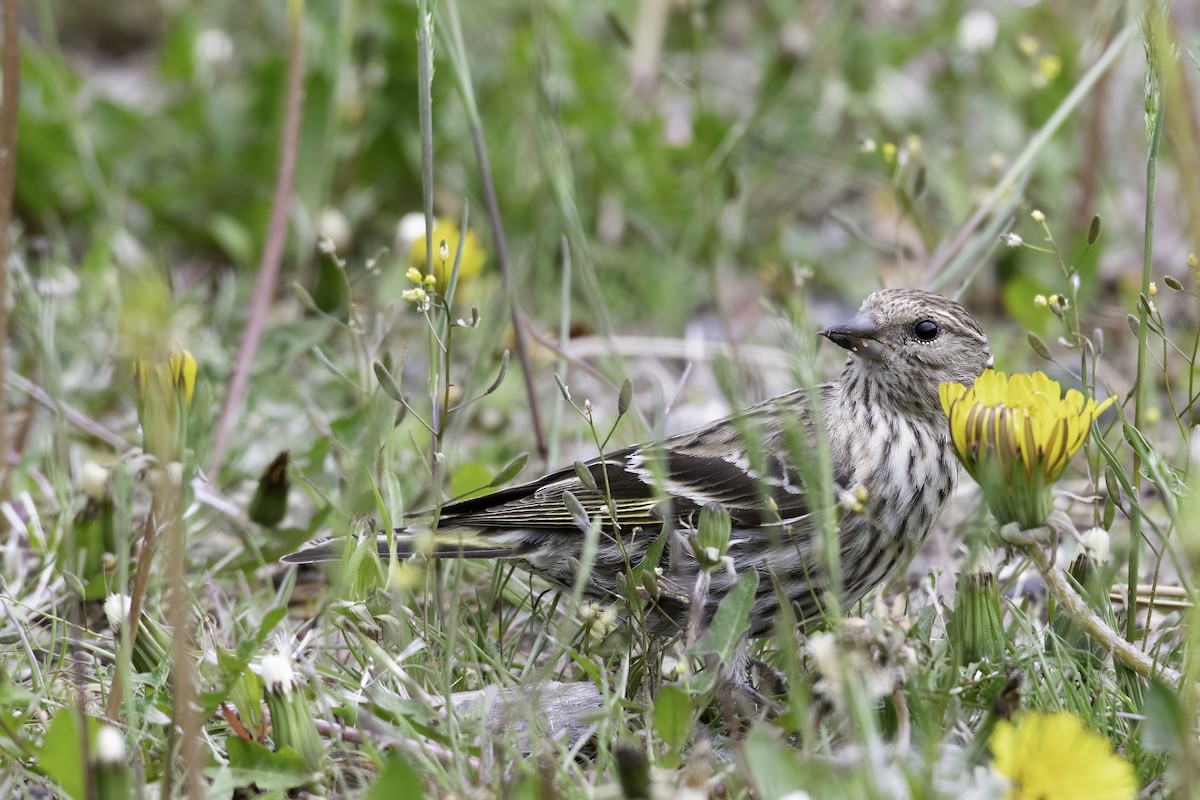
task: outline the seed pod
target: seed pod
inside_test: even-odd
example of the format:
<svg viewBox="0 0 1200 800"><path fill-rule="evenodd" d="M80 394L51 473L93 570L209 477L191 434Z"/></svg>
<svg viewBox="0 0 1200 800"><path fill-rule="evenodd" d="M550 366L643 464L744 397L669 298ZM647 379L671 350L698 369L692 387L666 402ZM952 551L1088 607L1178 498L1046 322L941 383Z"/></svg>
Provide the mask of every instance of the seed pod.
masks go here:
<svg viewBox="0 0 1200 800"><path fill-rule="evenodd" d="M590 518L586 509L574 494L569 491L564 491L562 497L564 504L567 508L574 522L579 529L585 533L591 530L593 526Z"/></svg>
<svg viewBox="0 0 1200 800"><path fill-rule="evenodd" d="M589 469L580 461L576 461L574 465L575 471L578 478L584 487L594 492L598 492L596 480Z"/></svg>
<svg viewBox="0 0 1200 800"><path fill-rule="evenodd" d="M1087 243L1089 247L1095 244L1101 232L1102 225L1101 222L1101 216L1096 213L1093 217L1089 226L1087 237Z"/></svg>
<svg viewBox="0 0 1200 800"><path fill-rule="evenodd" d="M526 451L521 453L510 461L492 480L488 485L491 488L503 485L519 474L525 465L530 454Z"/></svg>
<svg viewBox="0 0 1200 800"><path fill-rule="evenodd" d="M919 168L915 177L912 195L913 199L919 199L923 194L925 190L927 182L926 166L922 164Z"/></svg>
<svg viewBox="0 0 1200 800"><path fill-rule="evenodd" d="M1027 333L1027 338L1030 346L1034 353L1043 359L1048 360L1052 360L1052 355L1046 343L1034 332L1031 331Z"/></svg>
<svg viewBox="0 0 1200 800"><path fill-rule="evenodd" d="M634 389L632 379L626 378L621 387L618 398L617 409L618 417L624 416L628 411L632 402Z"/></svg>
<svg viewBox="0 0 1200 800"><path fill-rule="evenodd" d="M568 402L572 402L572 400L569 389L562 378L558 373L554 373L554 378L562 396Z"/></svg>
<svg viewBox="0 0 1200 800"><path fill-rule="evenodd" d="M1163 277L1163 279L1165 284L1170 288L1176 291L1182 292L1184 289L1183 285L1175 278L1169 275Z"/></svg>
<svg viewBox="0 0 1200 800"><path fill-rule="evenodd" d="M1105 470L1105 488L1108 495L1118 506L1121 502L1121 488L1115 471L1111 465L1106 465ZM1110 529L1111 526L1105 525L1106 529Z"/></svg>
<svg viewBox="0 0 1200 800"><path fill-rule="evenodd" d="M400 403L405 402L401 389L385 365L380 361L375 361L373 365L373 369L383 391L394 400Z"/></svg>
<svg viewBox="0 0 1200 800"><path fill-rule="evenodd" d="M1127 314L1127 322L1130 329L1134 336L1137 336L1139 332L1140 326L1139 320L1137 316L1133 314Z"/></svg>
<svg viewBox="0 0 1200 800"><path fill-rule="evenodd" d="M489 387L485 390L484 395L489 395L496 391L500 386L505 378L508 370L510 358L510 351L506 348L501 358L501 364L497 376Z"/></svg>

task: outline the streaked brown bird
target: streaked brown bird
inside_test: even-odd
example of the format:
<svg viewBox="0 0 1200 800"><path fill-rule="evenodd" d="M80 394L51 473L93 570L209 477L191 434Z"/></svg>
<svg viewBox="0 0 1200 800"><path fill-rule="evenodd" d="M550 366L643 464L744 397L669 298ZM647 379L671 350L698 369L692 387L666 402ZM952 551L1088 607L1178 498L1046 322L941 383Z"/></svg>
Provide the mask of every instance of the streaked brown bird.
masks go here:
<svg viewBox="0 0 1200 800"><path fill-rule="evenodd" d="M815 526L817 518L803 478L816 468L819 437L827 438L835 500L847 499L838 527L842 606L850 605L905 565L927 535L956 485L958 469L937 388L947 380L970 385L993 361L981 327L959 303L925 291L900 289L870 294L854 318L820 333L850 353L840 379L817 386L814 398L798 389L696 430L608 454L585 465L593 480L585 484L572 466L534 481L443 507L432 547L416 528L400 529L395 537L401 556L422 548L433 556L511 559L559 588L570 589L576 581L585 538L564 500L567 491L579 500L591 519L601 521L600 541L585 593L604 602L617 599L620 575L644 560L648 549L664 529L669 537L659 562L661 587L648 620L652 633L669 637L685 627L693 613L689 602L702 567L687 539L704 507L717 503L730 513L732 528L728 553L736 574L755 569L761 574L750 620L751 635L770 633L782 601L790 602L800 622L810 626L821 618L823 594L831 584ZM737 578L724 569L711 572L701 616L709 618ZM283 559L292 564L337 559L341 542L323 539ZM387 537L379 535L379 553L388 555Z"/></svg>

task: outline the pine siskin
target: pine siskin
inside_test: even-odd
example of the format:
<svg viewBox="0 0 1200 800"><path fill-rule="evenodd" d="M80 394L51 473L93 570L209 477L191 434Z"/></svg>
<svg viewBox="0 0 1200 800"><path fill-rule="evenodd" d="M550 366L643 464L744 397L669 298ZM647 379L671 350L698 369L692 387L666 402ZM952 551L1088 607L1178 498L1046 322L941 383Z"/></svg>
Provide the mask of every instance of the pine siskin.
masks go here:
<svg viewBox="0 0 1200 800"><path fill-rule="evenodd" d="M869 296L853 319L820 332L851 353L840 379L818 386L811 401L804 389L793 391L696 430L609 454L583 465L593 478L585 483L572 466L529 483L444 506L430 555L511 559L563 589L574 586L584 538L563 497L568 491L603 528L586 593L605 602L618 598L621 575L640 563L664 527L670 535L659 564L663 586L648 621L654 634L670 637L688 625L692 593L704 566L689 545L704 508L718 503L728 514L732 527L725 555L732 569L710 570L702 615L708 619L742 572L753 569L761 574L749 624L752 636L769 634L784 597L803 624L820 620L823 593L831 586L803 477L815 468L818 436L827 436L835 493L850 501L838 527L842 605L852 604L903 566L920 546L956 485L958 470L938 392L940 382L971 383L993 363L986 337L971 315L958 303L920 290L881 290ZM293 564L338 559L342 543L323 539L283 559ZM419 550L414 529L403 529L395 536L401 556ZM379 535L380 554L388 553L386 536Z"/></svg>

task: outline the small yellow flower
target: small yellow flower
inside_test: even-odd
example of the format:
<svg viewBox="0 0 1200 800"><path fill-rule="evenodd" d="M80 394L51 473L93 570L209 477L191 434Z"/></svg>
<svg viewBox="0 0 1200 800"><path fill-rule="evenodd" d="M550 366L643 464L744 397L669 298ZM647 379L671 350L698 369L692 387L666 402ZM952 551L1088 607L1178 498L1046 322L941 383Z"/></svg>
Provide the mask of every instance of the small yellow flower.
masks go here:
<svg viewBox="0 0 1200 800"><path fill-rule="evenodd" d="M1156 282L1152 281L1149 284L1149 296L1154 298L1157 294L1157 287Z"/></svg>
<svg viewBox="0 0 1200 800"><path fill-rule="evenodd" d="M1048 305L1048 301L1045 295L1037 294L1034 299L1034 303L1035 307L1042 308L1046 308Z"/></svg>
<svg viewBox="0 0 1200 800"><path fill-rule="evenodd" d="M1055 79L1060 75L1062 68L1062 60L1057 56L1048 54L1040 56L1037 68L1038 74L1044 83L1049 83Z"/></svg>
<svg viewBox="0 0 1200 800"><path fill-rule="evenodd" d="M403 300L418 306L418 310L423 310L423 308L429 301L429 297L425 289L419 286L404 291L400 294Z"/></svg>
<svg viewBox="0 0 1200 800"><path fill-rule="evenodd" d="M1045 216L1043 212L1038 209L1034 209L1031 213L1031 219L1036 223L1041 223L1045 221Z"/></svg>
<svg viewBox="0 0 1200 800"><path fill-rule="evenodd" d="M133 367L137 392L140 402L152 391L162 391L165 396L175 394L181 398L185 407L190 406L193 398L198 367L194 357L187 350L178 350L171 353L167 362L151 365L143 358L136 359Z"/></svg>
<svg viewBox="0 0 1200 800"><path fill-rule="evenodd" d="M890 164L895 161L897 154L897 147L893 142L888 142L883 144L881 150L884 161Z"/></svg>
<svg viewBox="0 0 1200 800"><path fill-rule="evenodd" d="M988 370L970 388L958 383L940 384L941 405L949 418L952 443L960 461L981 487L993 513L1002 524L1015 521L1028 528L1041 525L1052 509L1051 485L1062 475L1070 459L1084 443L1094 419L1116 399L1111 397L1100 404L1072 389L1063 396L1059 383L1040 373L1011 375Z"/></svg>
<svg viewBox="0 0 1200 800"><path fill-rule="evenodd" d="M415 267L409 267L406 273L406 278L411 282L415 284L420 284L423 280L424 277L421 271Z"/></svg>
<svg viewBox="0 0 1200 800"><path fill-rule="evenodd" d="M166 361L151 363L144 358L135 359L133 366L138 413L143 431L143 449L166 461L174 460L185 434L187 415L193 400L198 368L194 357L186 350L172 351Z"/></svg>
<svg viewBox="0 0 1200 800"><path fill-rule="evenodd" d="M1031 57L1037 54L1040 49L1040 44L1036 38L1028 34L1024 34L1018 37L1017 42L1018 49L1027 56Z"/></svg>
<svg viewBox="0 0 1200 800"><path fill-rule="evenodd" d="M1080 717L1064 712L1026 712L1015 722L999 721L989 741L993 755L992 768L1011 782L1007 800L1131 800L1136 796L1137 784L1132 766L1125 758L1114 754L1106 737L1086 729Z"/></svg>
<svg viewBox="0 0 1200 800"><path fill-rule="evenodd" d="M195 383L198 370L197 363L189 351L174 351L169 358L169 364L173 383L177 391L181 391L186 405L190 406L194 395Z"/></svg>
<svg viewBox="0 0 1200 800"><path fill-rule="evenodd" d="M1186 261L1188 267L1193 270L1200 267L1200 256L1199 258L1195 252L1189 252Z"/></svg>
<svg viewBox="0 0 1200 800"><path fill-rule="evenodd" d="M447 286L453 269L455 256L459 247L460 232L456 223L451 220L443 218L435 220L432 236L434 244L434 263L432 271L426 263L426 236L420 236L413 243L409 252L411 266L424 274L434 275L438 286ZM459 280L460 284L472 279L480 273L486 261L487 256L475 231L468 228L463 245L462 259L459 270Z"/></svg>

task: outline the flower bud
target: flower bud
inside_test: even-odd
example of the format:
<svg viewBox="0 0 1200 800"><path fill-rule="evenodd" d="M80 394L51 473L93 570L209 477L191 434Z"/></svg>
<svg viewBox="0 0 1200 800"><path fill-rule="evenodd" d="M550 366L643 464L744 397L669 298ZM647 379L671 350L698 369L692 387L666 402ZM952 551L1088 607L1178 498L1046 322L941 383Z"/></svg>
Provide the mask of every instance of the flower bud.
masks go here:
<svg viewBox="0 0 1200 800"><path fill-rule="evenodd" d="M290 485L288 474L289 455L287 451L283 451L268 465L260 477L249 507L249 518L260 525L270 528L277 526L286 516Z"/></svg>
<svg viewBox="0 0 1200 800"><path fill-rule="evenodd" d="M135 671L141 673L153 672L166 662L172 649L172 639L170 631L142 608L139 615L131 658L131 662ZM131 609L131 600L126 594L111 594L104 603L104 612L114 636L118 636L128 620Z"/></svg>
<svg viewBox="0 0 1200 800"><path fill-rule="evenodd" d="M121 800L134 797L130 767L127 758L124 736L117 728L107 724L102 724L96 734L95 746L90 767L92 772L96 796L108 800Z"/></svg>
<svg viewBox="0 0 1200 800"><path fill-rule="evenodd" d="M278 654L271 654L263 657L260 669L266 702L271 715L272 736L277 753L285 747L290 747L302 757L307 767L314 772L319 771L324 753L323 745L316 727L308 701L298 682L288 659Z"/></svg>
<svg viewBox="0 0 1200 800"><path fill-rule="evenodd" d="M969 574L959 576L958 599L947 625L947 633L951 644L957 654L960 664L964 665L984 660L997 664L1003 659L1006 641L1001 615L999 592L992 572L980 570Z"/></svg>
<svg viewBox="0 0 1200 800"><path fill-rule="evenodd" d="M693 550L705 569L715 569L725 556L728 548L731 534L731 518L729 512L719 504L714 503L705 506L701 511L699 521L694 535Z"/></svg>

